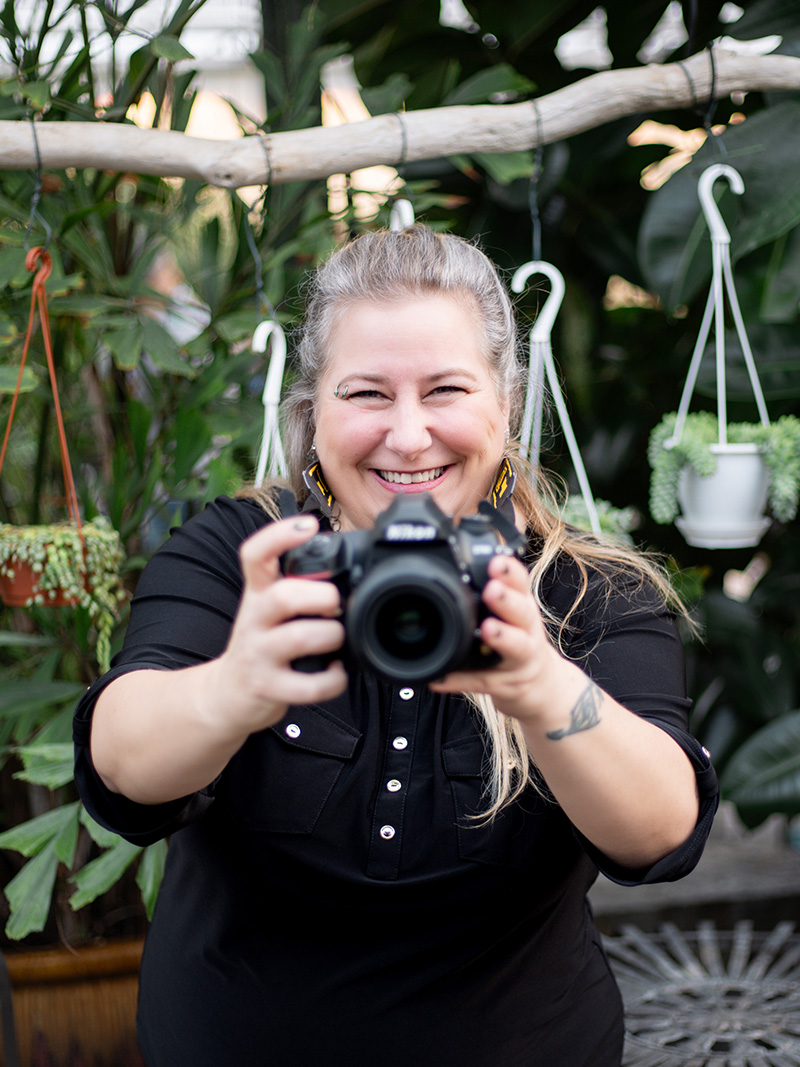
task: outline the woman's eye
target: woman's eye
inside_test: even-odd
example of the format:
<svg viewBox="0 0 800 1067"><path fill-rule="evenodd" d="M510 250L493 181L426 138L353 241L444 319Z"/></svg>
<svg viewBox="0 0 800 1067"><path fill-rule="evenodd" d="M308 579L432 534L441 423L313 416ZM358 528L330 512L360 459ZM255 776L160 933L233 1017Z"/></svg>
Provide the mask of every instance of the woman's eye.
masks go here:
<svg viewBox="0 0 800 1067"><path fill-rule="evenodd" d="M454 395L462 393L466 393L466 389L460 386L452 384L453 385L443 385L436 388L432 391L432 395L439 395L441 396Z"/></svg>
<svg viewBox="0 0 800 1067"><path fill-rule="evenodd" d="M349 393L347 398L354 400L381 400L385 399L385 396L377 390L357 390Z"/></svg>

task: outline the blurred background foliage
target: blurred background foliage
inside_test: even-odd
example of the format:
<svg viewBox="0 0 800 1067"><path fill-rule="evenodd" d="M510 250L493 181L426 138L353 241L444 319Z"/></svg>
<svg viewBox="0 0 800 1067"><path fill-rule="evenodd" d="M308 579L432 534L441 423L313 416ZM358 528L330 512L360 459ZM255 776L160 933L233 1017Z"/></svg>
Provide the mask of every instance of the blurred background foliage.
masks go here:
<svg viewBox="0 0 800 1067"><path fill-rule="evenodd" d="M800 747L796 744L800 673L800 529L774 524L757 552L691 550L673 528L656 526L647 513L647 437L666 411L676 407L704 306L711 267L710 246L696 195L697 174L712 161L728 161L743 173L745 196L722 195L721 208L730 226L737 288L772 416L800 411L800 141L800 93L748 93L697 108L621 119L536 152L451 157L399 167L419 219L474 239L508 272L534 257L532 205L541 225L541 255L564 273L567 289L553 344L591 484L598 496L638 513L637 541L667 555L702 627L702 639L686 637L695 731L711 750L731 797L752 825L774 811L800 812ZM254 328L273 311L289 329L299 316L308 268L349 233L388 220L388 202L371 221L357 216L352 185L343 215L331 218L324 181L266 188L250 211L240 196L194 183L74 168L63 172L0 172L0 416L4 425L27 321L31 279L23 264L26 246L48 242L55 266L48 288L61 393L81 503L86 517L108 514L127 546L127 589L170 526L253 476L259 441L265 357L250 350ZM351 55L363 99L372 114L461 103L513 102L546 95L593 72L559 60L564 35L604 11L609 66L620 68L685 58L724 34L745 41L780 34L777 51L800 55L800 8L791 0L741 0L737 13L720 0L683 3L687 40L653 42L666 0L609 0L601 10L587 0L470 2L460 26L443 26L434 0L322 0L309 6L295 0L262 0L263 44L251 59L263 80L265 121L238 111L244 131L301 129L320 123L320 73L325 62ZM113 844L74 809L69 759L71 711L76 695L96 673L89 622L78 611L0 608L0 713L2 881L27 887L19 851L39 864L38 907L11 921L9 934L90 939L140 928L143 912L131 893L135 870L144 898L151 904L163 856ZM129 25L144 0L47 3L34 31L18 25L12 0L0 13L0 49L12 72L0 85L0 119L125 122L146 93L154 103L153 125L185 131L194 99L194 71L181 34L204 0L180 0L157 32L129 47ZM35 349L15 424L13 449L0 478L0 522L39 522L61 517L63 494L52 406L40 349ZM732 342L730 417L753 420L755 408ZM104 41L112 56L110 84L101 86L87 9L102 12ZM567 451L553 426L544 461L570 480ZM523 330L528 330L544 293L532 286L517 299ZM713 406L711 367L701 377L694 404ZM45 817L38 834L14 834L31 816ZM65 30L66 11L82 16Z"/></svg>

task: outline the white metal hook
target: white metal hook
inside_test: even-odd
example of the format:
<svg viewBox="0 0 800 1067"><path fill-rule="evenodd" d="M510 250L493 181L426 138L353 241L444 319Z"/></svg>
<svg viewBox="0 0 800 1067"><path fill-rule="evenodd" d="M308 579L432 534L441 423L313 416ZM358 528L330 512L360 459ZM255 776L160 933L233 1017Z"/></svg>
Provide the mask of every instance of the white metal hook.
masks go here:
<svg viewBox="0 0 800 1067"><path fill-rule="evenodd" d="M740 195L744 193L744 183L742 177L734 168L727 164L713 164L702 173L698 181L698 195L704 215L708 225L712 240L718 243L730 244L730 234L725 224L713 193L713 186L717 179L722 177L726 178L730 187L735 194Z"/></svg>
<svg viewBox="0 0 800 1067"><path fill-rule="evenodd" d="M392 232L399 232L414 225L415 223L415 215L413 206L409 200L405 198L398 198L392 205L390 217L390 228Z"/></svg>
<svg viewBox="0 0 800 1067"><path fill-rule="evenodd" d="M553 398L581 491L593 533L597 536L601 535L600 521L585 469L560 385L552 351L551 337L553 327L565 293L565 283L562 273L553 265L544 261L532 261L518 268L513 277L510 286L515 293L521 293L528 279L537 273L546 276L551 284L551 291L530 332L529 339L530 352L528 382L520 441L522 454L527 456L529 445L531 462L537 466L541 430L543 399L543 384L541 380L541 370L544 365Z"/></svg>
<svg viewBox="0 0 800 1067"><path fill-rule="evenodd" d="M551 284L551 291L535 320L530 336L531 341L549 341L556 318L561 306L565 292L565 283L562 273L553 265L544 261L531 261L517 269L512 279L511 288L516 293L521 293L528 279L537 273L546 276Z"/></svg>
<svg viewBox="0 0 800 1067"><path fill-rule="evenodd" d="M266 352L268 342L271 338L269 366L262 395L262 402L264 409L264 423L255 481L257 486L262 485L269 461L271 477L287 476L288 468L280 437L278 415L287 348L285 334L280 324L274 320L264 320L256 327L251 345L253 352Z"/></svg>

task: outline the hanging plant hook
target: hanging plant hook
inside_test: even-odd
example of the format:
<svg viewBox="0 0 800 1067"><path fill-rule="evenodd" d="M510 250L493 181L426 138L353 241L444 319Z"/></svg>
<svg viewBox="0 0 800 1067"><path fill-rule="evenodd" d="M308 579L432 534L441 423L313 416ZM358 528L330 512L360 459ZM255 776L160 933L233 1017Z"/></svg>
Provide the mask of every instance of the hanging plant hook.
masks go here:
<svg viewBox="0 0 800 1067"><path fill-rule="evenodd" d="M288 476L288 467L280 436L279 423L279 407L287 348L284 330L275 318L261 321L255 330L251 346L254 353L266 352L269 340L271 340L269 364L262 396L264 411L264 420L262 438L255 478L256 487L262 486L268 467L271 478Z"/></svg>
<svg viewBox="0 0 800 1067"><path fill-rule="evenodd" d="M390 220L390 228L392 232L399 232L412 226L415 224L415 214L413 206L410 200L404 196L394 201L391 209Z"/></svg>
<svg viewBox="0 0 800 1067"><path fill-rule="evenodd" d="M731 265L730 246L731 238L713 193L713 184L721 177L725 178L733 192L740 196L744 191L744 183L740 174L728 164L714 164L705 169L698 180L698 197L712 237L712 279L707 302L677 413L673 435L663 444L666 449L675 447L681 439L688 410L713 318L715 325L715 340L719 445L727 445L727 413L724 308L724 294L727 293L731 311L762 425L769 426L770 421L736 292Z"/></svg>
<svg viewBox="0 0 800 1067"><path fill-rule="evenodd" d="M547 277L551 284L551 291L535 321L529 335L529 369L520 445L523 457L529 458L535 471L539 461L544 390L541 372L544 368L587 511L593 533L601 537L599 517L559 382L551 345L552 330L565 293L565 282L562 274L555 266L545 261L533 260L517 269L511 281L511 290L521 294L529 277L539 274Z"/></svg>
<svg viewBox="0 0 800 1067"><path fill-rule="evenodd" d="M730 245L730 234L724 221L713 193L713 186L718 179L722 177L726 178L730 187L735 194L742 195L744 191L744 183L740 174L731 166L727 164L713 164L702 173L698 182L698 197L711 234L712 241Z"/></svg>

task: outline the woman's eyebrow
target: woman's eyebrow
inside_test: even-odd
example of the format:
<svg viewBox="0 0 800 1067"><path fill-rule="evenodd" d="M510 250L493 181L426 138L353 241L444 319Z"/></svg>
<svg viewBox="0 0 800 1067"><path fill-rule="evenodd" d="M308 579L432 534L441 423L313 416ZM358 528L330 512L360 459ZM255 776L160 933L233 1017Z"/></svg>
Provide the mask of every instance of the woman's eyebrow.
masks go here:
<svg viewBox="0 0 800 1067"><path fill-rule="evenodd" d="M427 383L434 383L451 377L465 378L471 381L478 381L477 376L461 367L453 367L423 377L423 381ZM363 372L354 372L346 376L343 380L352 383L356 381L374 384L384 384L391 381L391 376L378 374L373 372L367 371Z"/></svg>

